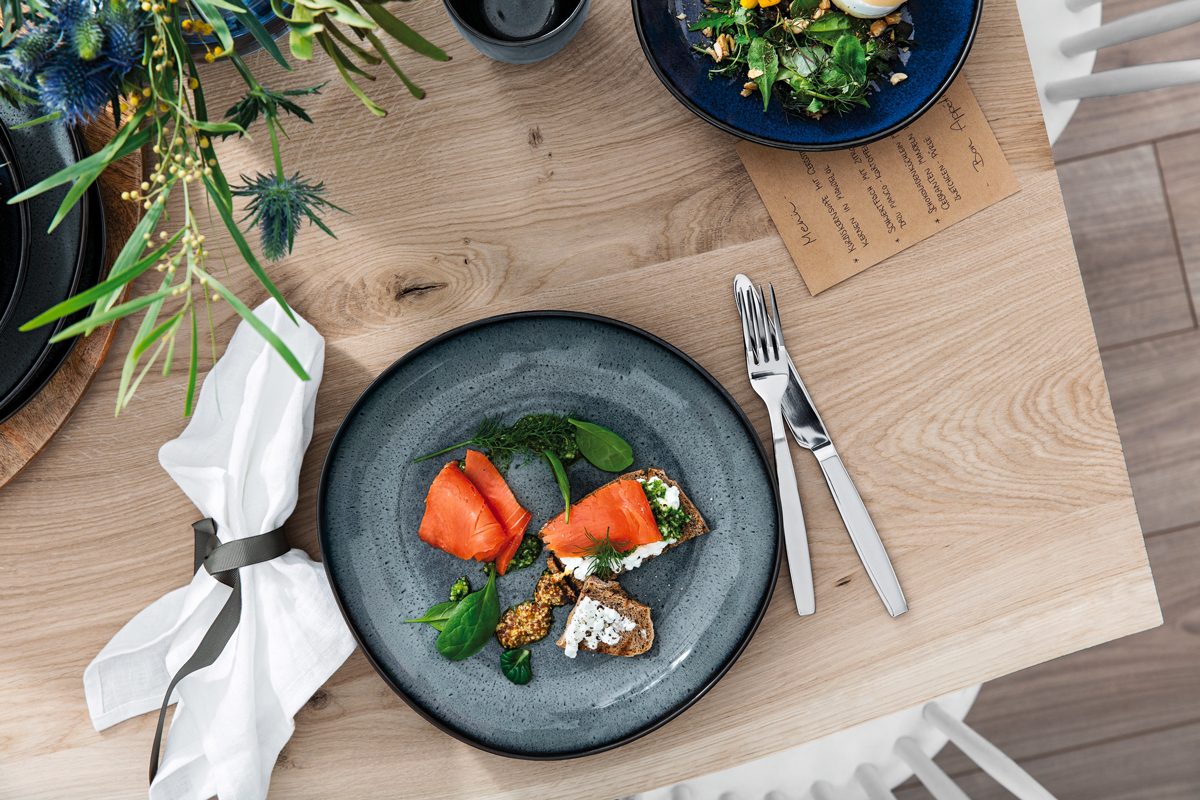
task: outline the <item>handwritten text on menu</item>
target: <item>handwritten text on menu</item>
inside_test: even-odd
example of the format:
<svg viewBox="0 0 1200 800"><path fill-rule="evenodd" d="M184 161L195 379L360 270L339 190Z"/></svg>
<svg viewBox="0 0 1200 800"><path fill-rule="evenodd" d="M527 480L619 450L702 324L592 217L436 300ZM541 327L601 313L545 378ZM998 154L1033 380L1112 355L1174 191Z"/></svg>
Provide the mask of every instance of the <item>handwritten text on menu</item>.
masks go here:
<svg viewBox="0 0 1200 800"><path fill-rule="evenodd" d="M871 145L826 153L799 153L740 142L736 148L810 290L814 295L1012 194L1020 188L965 79L960 76L932 109L909 127Z"/></svg>

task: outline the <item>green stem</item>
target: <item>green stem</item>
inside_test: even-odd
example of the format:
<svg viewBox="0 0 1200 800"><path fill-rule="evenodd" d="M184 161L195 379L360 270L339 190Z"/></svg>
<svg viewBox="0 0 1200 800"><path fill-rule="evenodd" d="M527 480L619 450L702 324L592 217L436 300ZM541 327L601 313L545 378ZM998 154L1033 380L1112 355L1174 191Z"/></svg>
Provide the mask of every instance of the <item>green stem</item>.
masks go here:
<svg viewBox="0 0 1200 800"><path fill-rule="evenodd" d="M461 447L467 446L473 443L474 439L464 442L424 456L414 459L413 463L419 462L441 455L448 453Z"/></svg>
<svg viewBox="0 0 1200 800"><path fill-rule="evenodd" d="M276 177L277 182L282 182L284 178L282 160L275 127L276 123L273 117L268 117L267 121L275 163Z"/></svg>

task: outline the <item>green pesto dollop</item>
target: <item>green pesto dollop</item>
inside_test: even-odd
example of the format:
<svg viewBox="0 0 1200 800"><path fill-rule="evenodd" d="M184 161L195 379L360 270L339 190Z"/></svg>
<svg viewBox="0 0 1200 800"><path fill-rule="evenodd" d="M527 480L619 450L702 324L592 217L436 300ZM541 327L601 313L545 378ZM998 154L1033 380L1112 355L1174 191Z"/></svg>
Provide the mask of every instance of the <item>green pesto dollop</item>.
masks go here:
<svg viewBox="0 0 1200 800"><path fill-rule="evenodd" d="M682 535L683 529L690 519L688 513L681 508L673 508L667 505L665 499L668 486L659 479L649 479L642 484L661 535L668 541L677 539Z"/></svg>
<svg viewBox="0 0 1200 800"><path fill-rule="evenodd" d="M510 561L506 572L510 572L525 568L533 564L541 554L543 545L541 539L535 534L526 534L513 557Z"/></svg>
<svg viewBox="0 0 1200 800"><path fill-rule="evenodd" d="M458 602L465 598L470 592L468 581L465 575L458 579L453 585L450 592L450 602Z"/></svg>

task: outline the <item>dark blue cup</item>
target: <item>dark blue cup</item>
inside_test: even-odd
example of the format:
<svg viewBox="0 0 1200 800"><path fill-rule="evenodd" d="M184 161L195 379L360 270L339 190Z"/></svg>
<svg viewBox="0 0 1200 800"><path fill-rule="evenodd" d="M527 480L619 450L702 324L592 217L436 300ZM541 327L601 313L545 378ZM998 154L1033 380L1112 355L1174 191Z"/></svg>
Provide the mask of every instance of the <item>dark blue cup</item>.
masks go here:
<svg viewBox="0 0 1200 800"><path fill-rule="evenodd" d="M443 0L446 10L459 33L477 50L492 59L507 63L524 64L540 61L560 51L579 30L585 19L592 0Z"/></svg>

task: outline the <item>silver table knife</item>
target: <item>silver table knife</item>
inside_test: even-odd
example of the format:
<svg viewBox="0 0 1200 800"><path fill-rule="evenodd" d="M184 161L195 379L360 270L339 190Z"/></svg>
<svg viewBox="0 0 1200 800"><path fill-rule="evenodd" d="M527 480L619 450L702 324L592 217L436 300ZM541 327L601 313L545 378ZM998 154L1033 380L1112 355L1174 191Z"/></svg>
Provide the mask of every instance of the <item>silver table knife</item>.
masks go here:
<svg viewBox="0 0 1200 800"><path fill-rule="evenodd" d="M789 357L789 381L783 400L783 417L798 444L814 453L822 470L836 505L865 570L890 615L895 617L908 611L907 602L884 546L865 506L835 448L794 364Z"/></svg>

